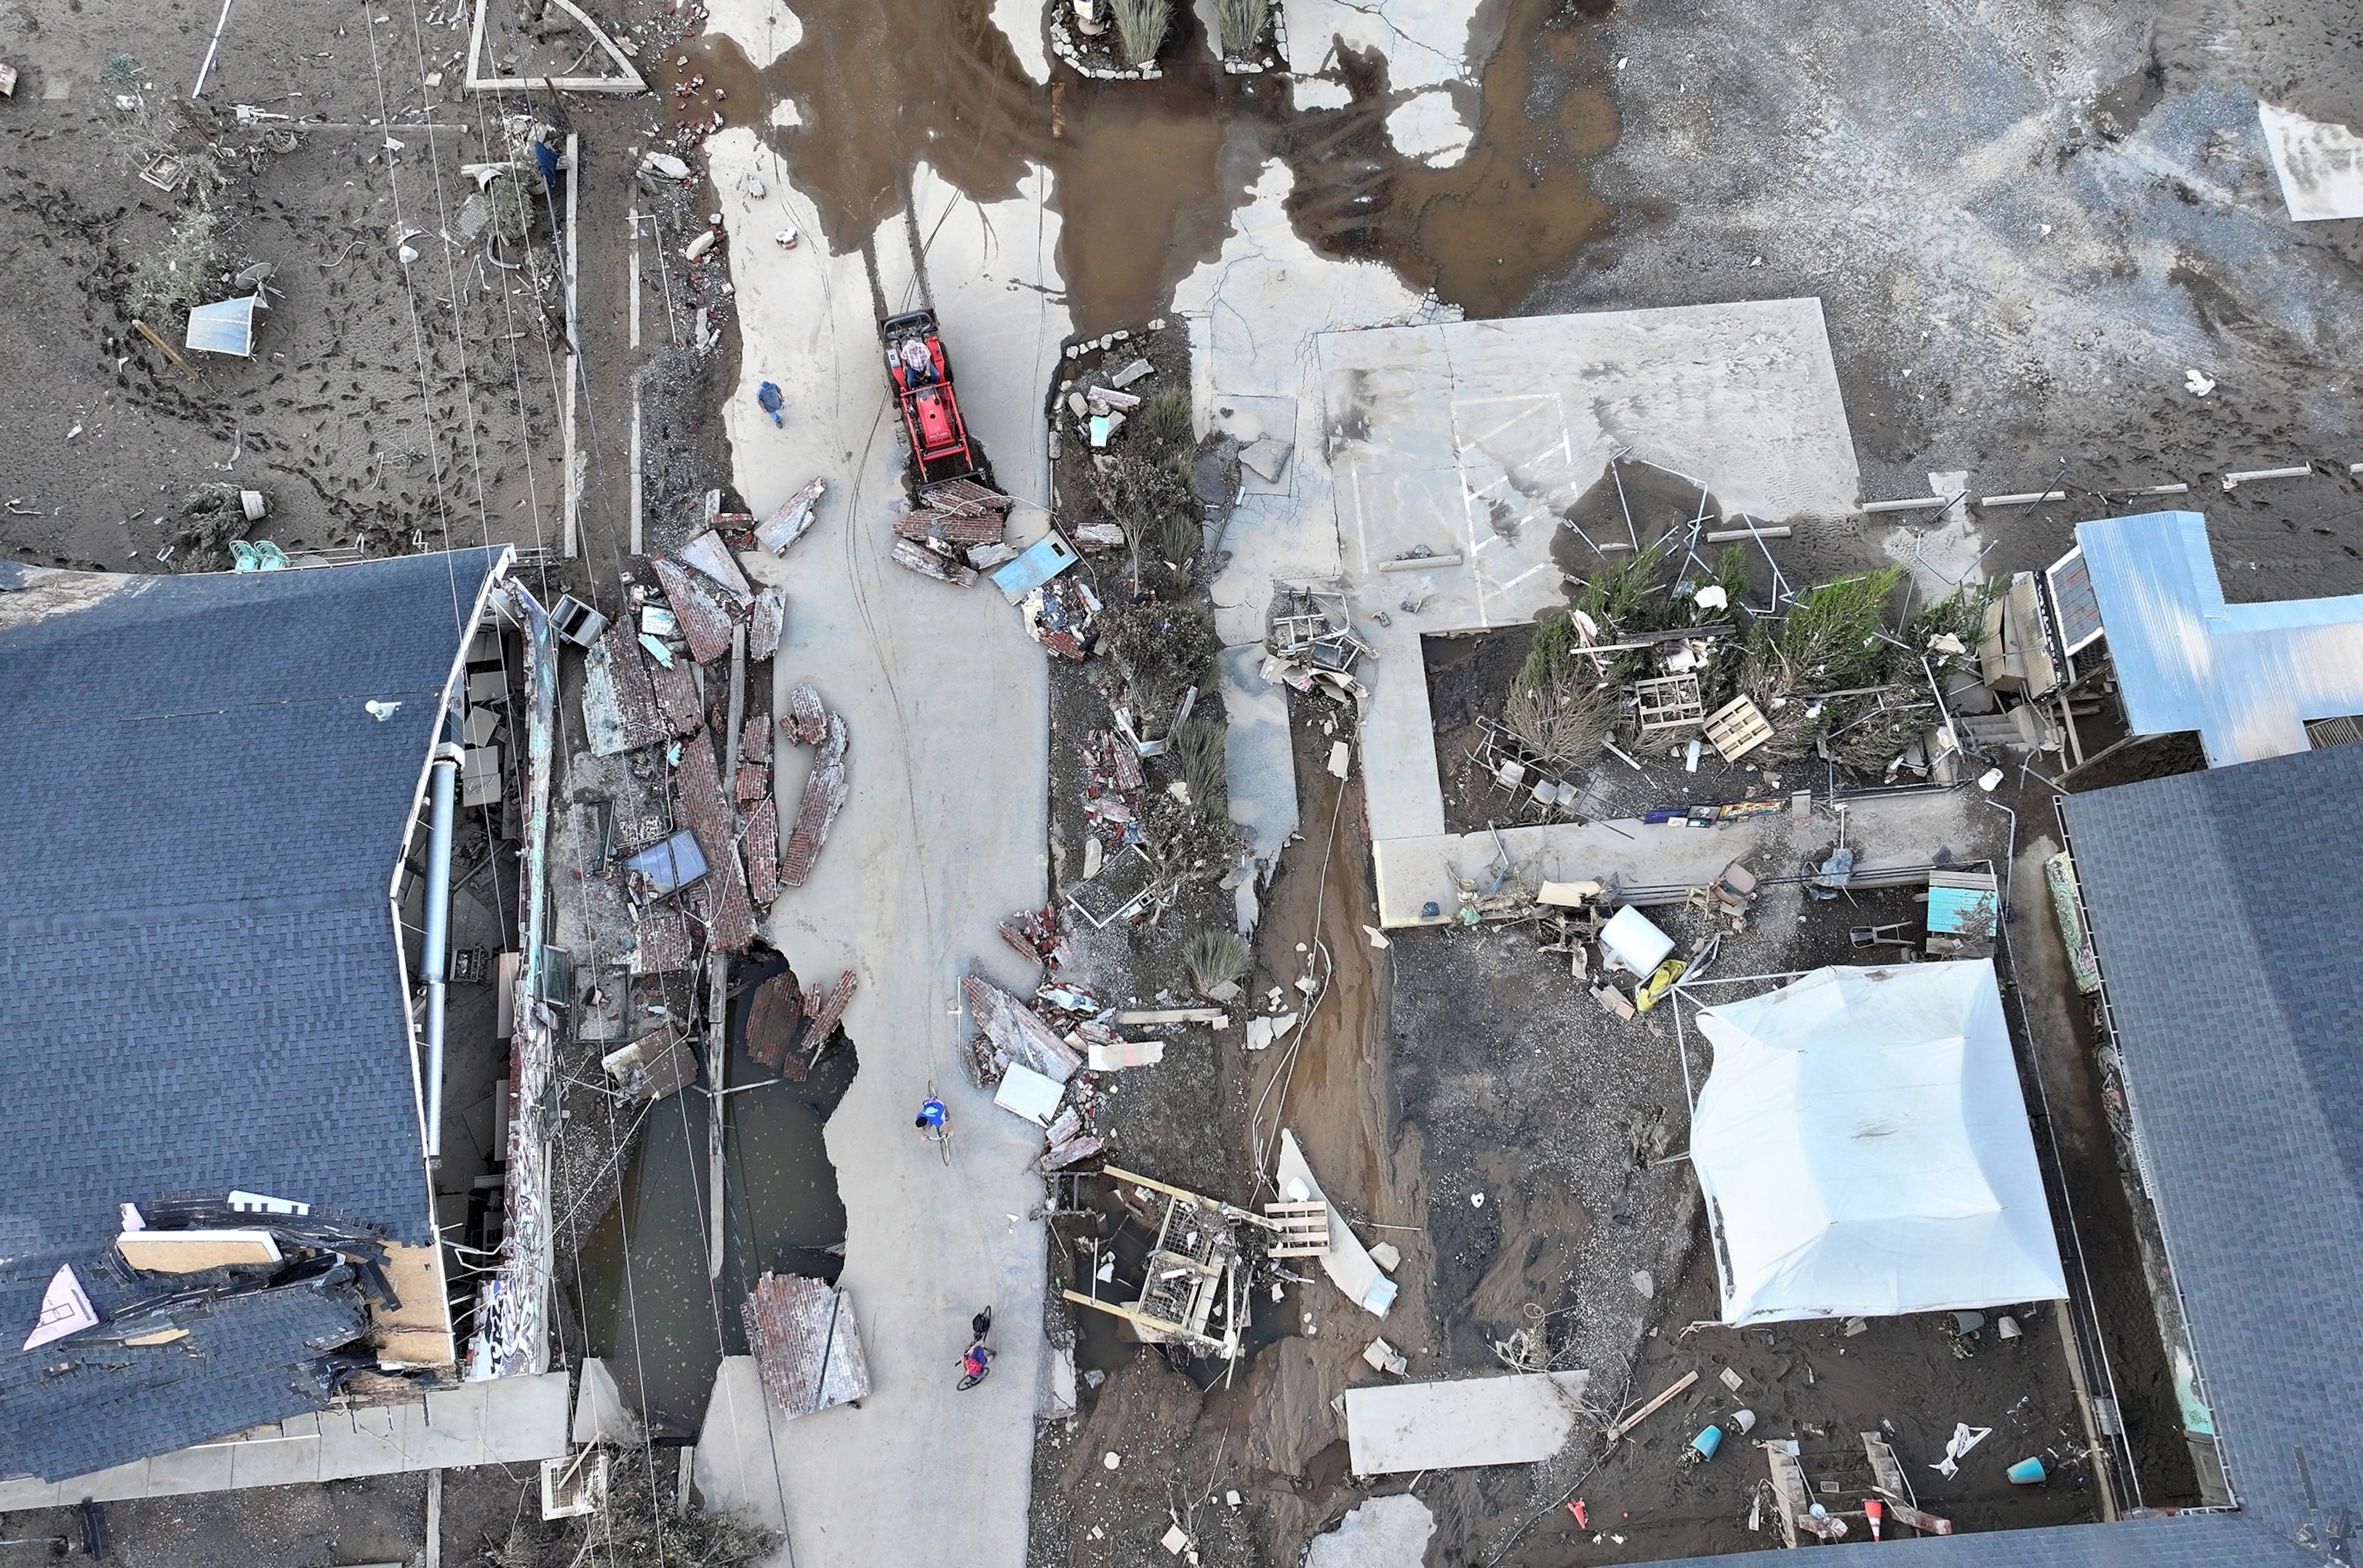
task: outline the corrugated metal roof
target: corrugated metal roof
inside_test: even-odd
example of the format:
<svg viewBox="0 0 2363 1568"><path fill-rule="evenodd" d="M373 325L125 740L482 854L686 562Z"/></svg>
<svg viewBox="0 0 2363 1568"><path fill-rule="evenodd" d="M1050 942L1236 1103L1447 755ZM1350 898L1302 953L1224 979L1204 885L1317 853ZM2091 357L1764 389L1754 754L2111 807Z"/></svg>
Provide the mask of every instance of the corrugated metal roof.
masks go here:
<svg viewBox="0 0 2363 1568"><path fill-rule="evenodd" d="M2303 721L2363 712L2363 596L2227 605L2210 551L2203 515L2190 512L2168 512L2082 523L2077 530L2131 725L2140 734L2199 732L2211 765L2255 760L2309 749Z"/></svg>

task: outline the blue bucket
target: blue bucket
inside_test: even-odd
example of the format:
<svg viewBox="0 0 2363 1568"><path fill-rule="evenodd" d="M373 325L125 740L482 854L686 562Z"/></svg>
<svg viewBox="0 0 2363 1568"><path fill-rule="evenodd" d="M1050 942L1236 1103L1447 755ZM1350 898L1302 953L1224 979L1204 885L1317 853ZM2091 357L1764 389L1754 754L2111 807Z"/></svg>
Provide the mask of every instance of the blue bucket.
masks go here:
<svg viewBox="0 0 2363 1568"><path fill-rule="evenodd" d="M1719 1450L1723 1436L1721 1426L1709 1426L1693 1438L1690 1445L1702 1460L1711 1460Z"/></svg>
<svg viewBox="0 0 2363 1568"><path fill-rule="evenodd" d="M2030 1457L2011 1465L2006 1472L2007 1477L2013 1484L2026 1485L2040 1484L2047 1480L2047 1471L2040 1457Z"/></svg>

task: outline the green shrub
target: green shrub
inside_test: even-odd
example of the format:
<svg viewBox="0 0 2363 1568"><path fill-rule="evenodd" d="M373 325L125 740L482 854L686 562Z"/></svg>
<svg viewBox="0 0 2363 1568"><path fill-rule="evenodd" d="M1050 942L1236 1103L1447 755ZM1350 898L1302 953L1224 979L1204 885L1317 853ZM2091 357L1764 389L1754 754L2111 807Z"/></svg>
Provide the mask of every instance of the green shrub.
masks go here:
<svg viewBox="0 0 2363 1568"><path fill-rule="evenodd" d="M1252 971L1252 955L1246 943L1230 932L1209 929L1192 937L1182 950L1182 962L1200 995L1207 995L1221 988L1225 984L1244 981Z"/></svg>
<svg viewBox="0 0 2363 1568"><path fill-rule="evenodd" d="M1111 0L1114 17L1125 58L1132 65L1141 65L1154 59L1163 43L1171 23L1172 10L1170 0Z"/></svg>

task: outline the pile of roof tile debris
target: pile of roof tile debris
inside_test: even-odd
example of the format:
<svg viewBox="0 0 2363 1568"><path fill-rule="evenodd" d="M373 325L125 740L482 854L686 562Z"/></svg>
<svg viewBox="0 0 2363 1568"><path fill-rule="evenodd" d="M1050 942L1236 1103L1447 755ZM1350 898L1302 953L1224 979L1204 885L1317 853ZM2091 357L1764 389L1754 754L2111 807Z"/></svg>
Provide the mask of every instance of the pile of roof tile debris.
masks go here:
<svg viewBox="0 0 2363 1568"><path fill-rule="evenodd" d="M1045 1173L1066 1169L1100 1156L1105 1150L1099 1130L1105 1103L1093 1074L1127 1066L1151 1065L1162 1057L1161 1043L1126 1040L1114 1026L1115 1014L1082 988L1048 979L1039 985L1031 1002L1025 1001L973 975L963 982L967 1011L979 1032L969 1040L964 1058L973 1083L995 1093L995 1103L1045 1129L1046 1149L1039 1166Z"/></svg>
<svg viewBox="0 0 2363 1568"><path fill-rule="evenodd" d="M1022 911L1000 922L999 930L1005 942L1027 960L1051 971L1069 966L1075 959L1073 945L1064 930L1064 923L1055 904L1047 904L1037 910Z"/></svg>
<svg viewBox="0 0 2363 1568"><path fill-rule="evenodd" d="M614 890L605 904L630 925L607 948L627 955L632 977L660 977L692 968L700 943L713 954L747 953L762 913L784 889L804 886L848 797L848 727L808 682L795 685L778 723L760 709L772 685L767 674L749 679L749 665L775 656L785 617L784 591L749 585L724 530L745 519L722 512L718 491L708 496L708 526L673 555L651 561L660 590L632 585L628 615L609 624L587 612L575 637L587 653L582 710L592 754L630 761L611 799L595 802L603 826L585 859L585 873ZM678 1012L657 1008L662 1021L641 1020L642 1038L607 1033L606 1069L628 1092L657 1099L692 1081L695 1069ZM782 551L808 530L825 485L815 480L753 532L753 540ZM813 762L785 831L774 784L780 739L813 747ZM798 1010L795 1021L844 1009L850 981ZM815 1046L836 1028L834 1017L808 1038Z"/></svg>
<svg viewBox="0 0 2363 1568"><path fill-rule="evenodd" d="M1260 669L1266 680L1308 693L1321 689L1338 701L1360 704L1369 697L1368 687L1352 674L1359 659L1376 657L1374 650L1353 631L1347 605L1347 590L1342 578L1299 582L1278 582L1267 615L1266 657Z"/></svg>
<svg viewBox="0 0 2363 1568"><path fill-rule="evenodd" d="M1005 523L1015 500L965 478L931 485L921 491L916 502L893 520L894 541L889 558L921 575L958 586L972 585L981 571L991 570L1018 558L1018 549L1004 542Z"/></svg>
<svg viewBox="0 0 2363 1568"><path fill-rule="evenodd" d="M1137 747L1112 731L1090 731L1082 748L1084 776L1083 812L1092 845L1109 856L1146 839L1138 817L1145 778ZM1085 880L1095 875L1099 857L1087 846Z"/></svg>
<svg viewBox="0 0 2363 1568"><path fill-rule="evenodd" d="M849 1292L815 1278L767 1273L760 1276L741 1306L741 1321L767 1397L783 1414L794 1418L841 1404L857 1403L871 1392L871 1383Z"/></svg>
<svg viewBox="0 0 2363 1568"><path fill-rule="evenodd" d="M747 1055L760 1066L790 1081L804 1081L831 1043L858 987L853 971L842 971L831 986L800 987L793 970L784 968L760 983L752 998L746 1032Z"/></svg>

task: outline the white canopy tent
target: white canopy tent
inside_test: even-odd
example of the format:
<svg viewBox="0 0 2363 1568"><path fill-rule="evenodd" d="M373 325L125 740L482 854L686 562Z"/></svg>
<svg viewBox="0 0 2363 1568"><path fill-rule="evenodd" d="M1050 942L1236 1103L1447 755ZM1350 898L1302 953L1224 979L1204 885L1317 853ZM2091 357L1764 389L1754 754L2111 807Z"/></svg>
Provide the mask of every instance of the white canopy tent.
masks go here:
<svg viewBox="0 0 2363 1568"><path fill-rule="evenodd" d="M2064 1297L2067 1288L1991 960L1818 970L1768 994L1700 1011L1697 1022L1714 1047L1714 1066L1693 1113L1692 1160L1708 1203L1726 1324L1903 1314Z"/></svg>

